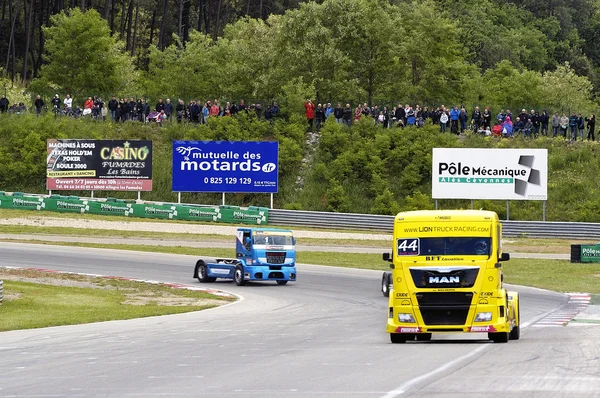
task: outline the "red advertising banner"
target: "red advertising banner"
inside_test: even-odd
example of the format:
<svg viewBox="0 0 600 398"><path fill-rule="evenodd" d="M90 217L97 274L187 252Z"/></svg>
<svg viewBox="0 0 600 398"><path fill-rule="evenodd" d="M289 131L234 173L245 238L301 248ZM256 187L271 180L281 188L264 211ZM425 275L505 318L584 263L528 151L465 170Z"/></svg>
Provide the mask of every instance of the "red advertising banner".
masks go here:
<svg viewBox="0 0 600 398"><path fill-rule="evenodd" d="M47 143L47 190L128 191L152 191L152 141L146 140L89 140L67 139L50 139Z"/></svg>

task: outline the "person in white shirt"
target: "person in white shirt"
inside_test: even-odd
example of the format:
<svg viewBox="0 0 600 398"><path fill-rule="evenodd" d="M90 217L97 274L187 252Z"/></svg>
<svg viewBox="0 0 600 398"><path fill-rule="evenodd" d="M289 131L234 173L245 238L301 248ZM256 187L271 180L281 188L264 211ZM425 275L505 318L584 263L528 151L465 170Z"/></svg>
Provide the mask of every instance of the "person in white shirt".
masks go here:
<svg viewBox="0 0 600 398"><path fill-rule="evenodd" d="M71 99L70 94L67 94L64 100L64 104L67 109L68 110L70 111L72 107L72 97Z"/></svg>

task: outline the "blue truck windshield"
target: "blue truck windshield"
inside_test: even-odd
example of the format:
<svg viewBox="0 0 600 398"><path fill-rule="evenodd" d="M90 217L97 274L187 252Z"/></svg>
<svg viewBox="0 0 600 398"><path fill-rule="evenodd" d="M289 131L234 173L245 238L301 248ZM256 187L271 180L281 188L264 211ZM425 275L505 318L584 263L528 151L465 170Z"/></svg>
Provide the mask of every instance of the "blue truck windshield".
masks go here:
<svg viewBox="0 0 600 398"><path fill-rule="evenodd" d="M293 245L293 239L291 235L256 234L254 237L254 244L261 245L275 245L280 246Z"/></svg>
<svg viewBox="0 0 600 398"><path fill-rule="evenodd" d="M483 255L490 256L491 244L491 238L471 237L446 237L442 238L420 238L420 255Z"/></svg>

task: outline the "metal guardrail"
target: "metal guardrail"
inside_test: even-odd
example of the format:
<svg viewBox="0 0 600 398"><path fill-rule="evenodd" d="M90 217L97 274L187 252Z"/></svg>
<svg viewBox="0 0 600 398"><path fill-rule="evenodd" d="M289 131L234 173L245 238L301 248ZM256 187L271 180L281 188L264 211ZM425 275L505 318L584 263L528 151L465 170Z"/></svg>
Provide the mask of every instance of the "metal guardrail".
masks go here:
<svg viewBox="0 0 600 398"><path fill-rule="evenodd" d="M338 213L269 209L269 224L319 228L332 228L376 231L392 234L394 216L374 215L347 213ZM520 237L576 239L600 239L600 224L596 223L525 221L524 221L503 221L503 237Z"/></svg>
<svg viewBox="0 0 600 398"><path fill-rule="evenodd" d="M351 213L342 213L273 209L269 209L268 216L268 224L272 225L302 227L356 230L363 231L373 231L392 234L394 216ZM545 238L600 240L600 223L529 221L509 221L503 221L503 237L522 237ZM215 207L215 205L208 205L179 203L183 205L202 207ZM157 204L170 203L165 202L141 201L147 203ZM41 194L26 194L32 196L48 196ZM84 198L91 200L98 200L93 198Z"/></svg>

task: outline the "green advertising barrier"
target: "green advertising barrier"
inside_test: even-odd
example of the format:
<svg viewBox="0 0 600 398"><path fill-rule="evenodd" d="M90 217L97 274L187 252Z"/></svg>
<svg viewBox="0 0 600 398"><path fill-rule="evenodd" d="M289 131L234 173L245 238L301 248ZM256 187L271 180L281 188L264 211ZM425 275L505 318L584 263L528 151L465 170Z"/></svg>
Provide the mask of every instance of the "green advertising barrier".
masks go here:
<svg viewBox="0 0 600 398"><path fill-rule="evenodd" d="M195 221L207 221L227 223L263 225L268 223L268 208L252 206L247 208L236 206L203 207L175 204L139 204L126 200L110 198L105 201L83 199L73 196L52 195L48 197L41 197L27 196L20 193L9 195L2 193L0 197L0 208L43 211L52 211L64 213L87 213L92 214L176 220Z"/></svg>
<svg viewBox="0 0 600 398"><path fill-rule="evenodd" d="M581 245L580 250L580 262L585 263L595 263L600 262L600 243L595 245Z"/></svg>

